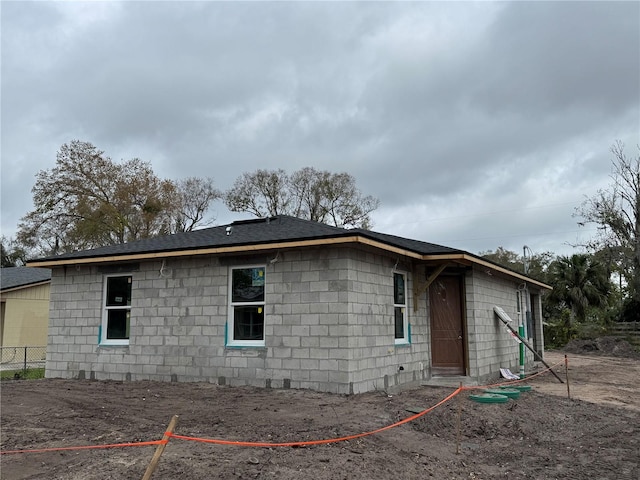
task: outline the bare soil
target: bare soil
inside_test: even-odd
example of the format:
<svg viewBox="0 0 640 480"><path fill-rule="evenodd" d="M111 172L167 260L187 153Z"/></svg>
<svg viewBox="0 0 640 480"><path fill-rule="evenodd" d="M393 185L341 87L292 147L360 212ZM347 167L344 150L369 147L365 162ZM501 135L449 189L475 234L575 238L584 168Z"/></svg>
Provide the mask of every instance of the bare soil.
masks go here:
<svg viewBox="0 0 640 480"><path fill-rule="evenodd" d="M538 392L567 398L568 394L573 399L634 410L640 415L640 360L633 358L568 354L564 352L551 351L545 353L545 361L550 365L561 363L560 367L554 369L566 384L561 384L551 375L547 375L532 382ZM567 354L569 393L567 389L567 374L564 364L564 354Z"/></svg>
<svg viewBox="0 0 640 480"><path fill-rule="evenodd" d="M640 359L568 354L571 399L567 399L567 388L548 372L527 382L534 388L506 404L482 404L470 401L468 390L417 420L367 437L325 445L301 447L246 447L206 444L171 438L152 479L404 479L585 479L640 479ZM449 388L424 387L394 395L378 392L349 396L294 390L275 390L229 387L198 383L128 382L47 379L6 381L1 384L1 451L160 440L172 416L178 414L177 435L245 441L280 442L333 438L374 430L412 415L411 411L429 408L452 392ZM10 454L0 455L0 478L13 479L141 479L153 455L156 446ZM547 352L547 364L562 362L566 352ZM460 414L460 453L456 453L459 410ZM566 374L563 362L555 371L563 378Z"/></svg>

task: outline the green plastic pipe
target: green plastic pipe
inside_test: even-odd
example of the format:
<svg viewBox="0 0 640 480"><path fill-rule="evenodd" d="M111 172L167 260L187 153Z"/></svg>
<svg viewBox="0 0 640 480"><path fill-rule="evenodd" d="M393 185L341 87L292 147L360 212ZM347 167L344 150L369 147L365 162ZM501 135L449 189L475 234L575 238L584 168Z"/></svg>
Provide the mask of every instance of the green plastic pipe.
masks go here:
<svg viewBox="0 0 640 480"><path fill-rule="evenodd" d="M520 379L525 379L525 354L524 343L521 341L519 345L519 373ZM518 327L518 331L520 338L524 339L525 332L523 323Z"/></svg>

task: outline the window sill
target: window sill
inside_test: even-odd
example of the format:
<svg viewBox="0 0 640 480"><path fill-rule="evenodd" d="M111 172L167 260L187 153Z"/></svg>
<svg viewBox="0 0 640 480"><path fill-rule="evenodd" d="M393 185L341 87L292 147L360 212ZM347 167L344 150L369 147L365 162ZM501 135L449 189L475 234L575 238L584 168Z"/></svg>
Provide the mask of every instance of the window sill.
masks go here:
<svg viewBox="0 0 640 480"><path fill-rule="evenodd" d="M225 346L224 355L228 357L242 357L259 358L266 359L268 351L268 348L264 346Z"/></svg>
<svg viewBox="0 0 640 480"><path fill-rule="evenodd" d="M104 344L98 344L96 352L99 353L102 351L115 351L119 350L123 351L126 353L130 352L129 351L129 344L113 344L105 343L107 344L102 343Z"/></svg>
<svg viewBox="0 0 640 480"><path fill-rule="evenodd" d="M258 351L262 350L267 351L267 347L264 345L235 345L231 344L233 345L225 345L225 350L254 350Z"/></svg>

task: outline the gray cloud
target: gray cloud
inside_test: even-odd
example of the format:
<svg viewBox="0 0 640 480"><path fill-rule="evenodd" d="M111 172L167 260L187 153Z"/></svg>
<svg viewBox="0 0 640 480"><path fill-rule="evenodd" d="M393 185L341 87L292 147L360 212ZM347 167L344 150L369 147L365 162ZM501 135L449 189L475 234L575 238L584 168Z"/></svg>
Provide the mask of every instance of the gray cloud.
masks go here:
<svg viewBox="0 0 640 480"><path fill-rule="evenodd" d="M2 4L2 231L12 233L19 218L31 208L29 191L38 170L53 167L58 146L75 138L92 142L114 159L138 157L151 161L158 174L176 179L188 175L213 176L219 188L228 188L239 174L259 168L297 169L306 166L352 173L363 192L380 197L383 206L373 218L379 230L477 251L537 242L541 249L563 251L581 235L571 214L585 195L605 185L610 168L609 145L619 137L631 147L640 142L640 5L630 2L385 3L105 2L91 3L9 2ZM220 222L238 217L220 204L215 206Z"/></svg>

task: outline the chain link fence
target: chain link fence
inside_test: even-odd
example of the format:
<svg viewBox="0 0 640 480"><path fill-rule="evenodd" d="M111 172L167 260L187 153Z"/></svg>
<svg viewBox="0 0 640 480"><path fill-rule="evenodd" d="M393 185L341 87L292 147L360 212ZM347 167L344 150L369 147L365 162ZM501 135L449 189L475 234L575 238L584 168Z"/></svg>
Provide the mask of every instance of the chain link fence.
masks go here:
<svg viewBox="0 0 640 480"><path fill-rule="evenodd" d="M46 346L22 346L20 347L0 347L0 371L21 371L25 372L30 369L45 368L46 352Z"/></svg>

